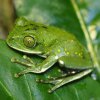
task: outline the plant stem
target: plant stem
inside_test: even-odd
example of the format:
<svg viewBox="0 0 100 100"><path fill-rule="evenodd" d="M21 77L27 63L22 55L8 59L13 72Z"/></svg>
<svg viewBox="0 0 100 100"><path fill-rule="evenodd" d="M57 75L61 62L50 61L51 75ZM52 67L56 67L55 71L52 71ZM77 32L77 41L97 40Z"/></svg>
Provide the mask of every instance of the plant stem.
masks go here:
<svg viewBox="0 0 100 100"><path fill-rule="evenodd" d="M90 53L94 66L100 74L100 70L99 66L100 66L97 58L96 53L93 46L91 38L89 34L89 32L84 21L79 9L78 5L76 4L76 0L71 0L72 5L74 9L79 20L79 22L84 33L87 43L87 47Z"/></svg>

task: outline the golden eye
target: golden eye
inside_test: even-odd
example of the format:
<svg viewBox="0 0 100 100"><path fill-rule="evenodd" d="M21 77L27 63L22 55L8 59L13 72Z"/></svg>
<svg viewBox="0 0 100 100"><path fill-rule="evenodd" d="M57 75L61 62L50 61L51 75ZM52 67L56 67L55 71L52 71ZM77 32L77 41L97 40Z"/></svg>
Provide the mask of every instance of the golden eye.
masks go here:
<svg viewBox="0 0 100 100"><path fill-rule="evenodd" d="M35 37L30 36L25 36L23 40L24 45L31 48L32 46L33 48L36 44L36 42L34 38Z"/></svg>

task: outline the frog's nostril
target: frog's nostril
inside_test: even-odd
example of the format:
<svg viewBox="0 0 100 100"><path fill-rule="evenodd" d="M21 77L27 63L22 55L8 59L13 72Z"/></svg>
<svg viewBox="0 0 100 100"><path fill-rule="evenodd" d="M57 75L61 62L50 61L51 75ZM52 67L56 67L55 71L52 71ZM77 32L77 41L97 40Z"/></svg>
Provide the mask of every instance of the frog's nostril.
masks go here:
<svg viewBox="0 0 100 100"><path fill-rule="evenodd" d="M15 39L12 37L8 39L10 40L8 41L13 41Z"/></svg>
<svg viewBox="0 0 100 100"><path fill-rule="evenodd" d="M13 42L14 38L13 37L9 38L8 36L7 40L7 44L11 44Z"/></svg>
<svg viewBox="0 0 100 100"><path fill-rule="evenodd" d="M14 40L14 37L13 37L10 39Z"/></svg>

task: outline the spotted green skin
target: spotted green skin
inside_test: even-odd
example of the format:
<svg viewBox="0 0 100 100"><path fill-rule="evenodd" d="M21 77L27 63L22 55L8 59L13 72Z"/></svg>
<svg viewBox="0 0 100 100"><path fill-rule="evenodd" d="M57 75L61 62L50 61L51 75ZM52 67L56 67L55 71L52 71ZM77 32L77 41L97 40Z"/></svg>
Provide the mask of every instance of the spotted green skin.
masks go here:
<svg viewBox="0 0 100 100"><path fill-rule="evenodd" d="M23 74L28 72L39 73L45 72L47 70L51 67L57 62L58 62L61 67L67 68L80 70L81 69L85 70L83 69L89 70L89 72L87 74L91 72L90 69L94 68L93 67L92 62L90 56L88 52L84 47L76 38L75 36L70 33L60 29L52 26L48 26L41 24L26 20L25 18L19 18L16 22L14 29L9 33L7 40L7 44L12 48L21 52L28 53L33 55L36 54L37 56L44 57L45 59L41 64L35 65L34 64L30 66L36 66L31 69L22 73ZM25 37L33 37L34 39L34 46L26 46L25 43L27 44L26 40L25 42ZM74 77L78 79L78 76L80 79L80 74ZM85 75L81 74L83 78L83 76ZM28 65L27 63L26 65Z"/></svg>

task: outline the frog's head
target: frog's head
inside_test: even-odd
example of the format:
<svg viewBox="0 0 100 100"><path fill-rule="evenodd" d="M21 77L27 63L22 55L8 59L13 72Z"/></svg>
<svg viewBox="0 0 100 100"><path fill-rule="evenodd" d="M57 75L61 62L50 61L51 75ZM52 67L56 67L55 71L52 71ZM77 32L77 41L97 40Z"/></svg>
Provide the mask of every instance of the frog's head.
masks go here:
<svg viewBox="0 0 100 100"><path fill-rule="evenodd" d="M8 45L14 49L22 52L33 54L39 54L43 53L44 45L43 41L45 40L41 37L44 37L40 35L42 34L38 34L44 29L41 30L40 25L41 27L40 23L39 25L30 21L28 21L24 18L22 17L20 18L16 21L14 29L12 30L8 36L7 40L6 40Z"/></svg>

